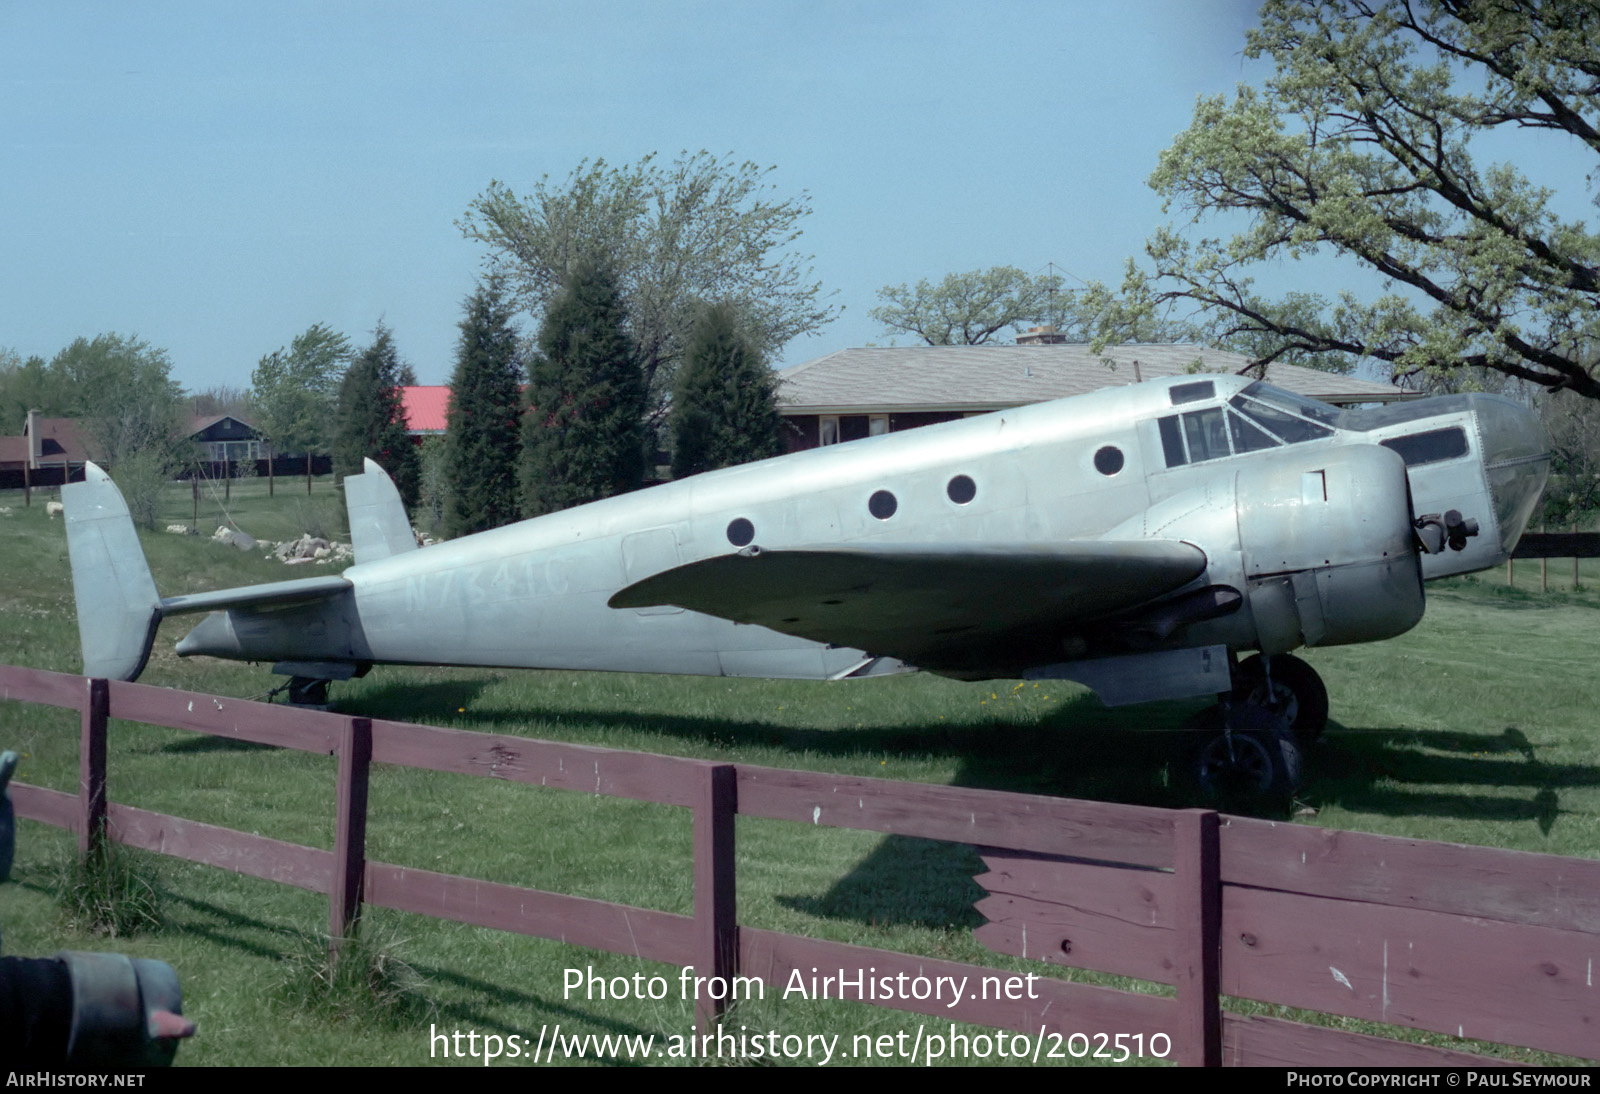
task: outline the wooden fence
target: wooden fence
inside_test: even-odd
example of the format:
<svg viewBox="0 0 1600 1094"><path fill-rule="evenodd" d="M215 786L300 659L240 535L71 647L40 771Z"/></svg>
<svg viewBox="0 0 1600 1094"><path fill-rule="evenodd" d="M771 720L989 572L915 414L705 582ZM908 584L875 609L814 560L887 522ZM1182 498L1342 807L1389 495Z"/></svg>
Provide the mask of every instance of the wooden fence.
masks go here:
<svg viewBox="0 0 1600 1094"><path fill-rule="evenodd" d="M686 966L706 975L755 977L781 987L795 970L874 970L873 977L964 976L976 989L953 1008L945 1000L875 999L877 1005L1024 1033L1054 1046L1124 1047L1194 1065L1481 1066L1495 1061L1460 1051L1225 1009L1227 996L1584 1057L1600 1057L1600 993L1593 974L1600 947L1600 861L1423 842L1218 815L710 762L298 710L221 697L0 665L0 697L76 709L82 722L78 794L11 783L17 815L76 831L84 851L99 837L328 894L333 938L353 930L362 902ZM683 806L693 811L693 914L686 916L386 864L364 858L368 771L374 761ZM735 815L867 830L981 846L988 868L980 941L996 951L1173 985L1176 995L1130 992L1043 976L1017 992L1018 974L740 926L735 917ZM106 793L107 718L124 719L336 756L336 847L321 850L109 802ZM716 1000L700 999L695 1018L703 1031L721 1017Z"/></svg>
<svg viewBox="0 0 1600 1094"><path fill-rule="evenodd" d="M1537 532L1524 534L1519 540L1506 564L1507 585L1515 585L1515 560L1539 560L1541 591L1548 591L1549 571L1549 560L1567 558L1571 560L1571 582L1575 589L1581 585L1579 559L1600 557L1600 533L1578 533L1574 524L1571 531L1564 533Z"/></svg>

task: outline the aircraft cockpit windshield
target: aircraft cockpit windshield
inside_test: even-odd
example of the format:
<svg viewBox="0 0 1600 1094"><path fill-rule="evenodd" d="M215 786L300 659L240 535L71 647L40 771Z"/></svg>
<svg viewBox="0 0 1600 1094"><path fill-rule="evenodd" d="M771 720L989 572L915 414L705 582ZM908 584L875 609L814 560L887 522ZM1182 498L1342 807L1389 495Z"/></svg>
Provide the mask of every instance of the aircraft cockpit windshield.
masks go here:
<svg viewBox="0 0 1600 1094"><path fill-rule="evenodd" d="M1335 408L1256 382L1229 400L1227 407L1213 406L1163 417L1157 420L1167 467L1172 467L1330 437L1339 414ZM1215 395L1212 381L1175 385L1170 390L1173 405L1210 399Z"/></svg>

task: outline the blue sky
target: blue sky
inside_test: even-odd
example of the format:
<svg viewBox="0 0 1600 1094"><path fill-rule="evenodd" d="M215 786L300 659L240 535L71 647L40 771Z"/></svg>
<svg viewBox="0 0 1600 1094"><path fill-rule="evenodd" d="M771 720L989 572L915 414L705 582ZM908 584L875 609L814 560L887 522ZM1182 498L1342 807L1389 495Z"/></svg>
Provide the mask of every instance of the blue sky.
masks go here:
<svg viewBox="0 0 1600 1094"><path fill-rule="evenodd" d="M1004 263L1113 280L1164 215L1145 183L1159 153L1187 124L1197 95L1224 91L1263 72L1241 55L1256 4L1221 0L990 2L324 3L0 3L0 346L48 357L80 334L133 333L170 352L176 378L190 389L247 384L255 361L316 321L332 324L362 345L381 318L424 383L448 380L459 319L484 255L454 224L493 178L524 194L543 174L562 179L585 157L619 163L702 148L778 168L769 178L782 194L809 193L813 209L799 245L844 313L820 334L787 346L784 364L885 337L867 314L883 285Z"/></svg>

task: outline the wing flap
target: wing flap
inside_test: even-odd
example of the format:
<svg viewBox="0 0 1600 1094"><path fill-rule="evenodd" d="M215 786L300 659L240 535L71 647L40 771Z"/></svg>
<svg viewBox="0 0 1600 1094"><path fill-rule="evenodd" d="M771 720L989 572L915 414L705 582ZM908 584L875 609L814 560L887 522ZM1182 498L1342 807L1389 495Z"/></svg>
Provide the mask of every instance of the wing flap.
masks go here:
<svg viewBox="0 0 1600 1094"><path fill-rule="evenodd" d="M771 551L752 548L666 570L620 590L608 601L613 608L636 608L668 604L829 644L852 647L932 667L947 649L999 643L1104 615L1148 601L1185 584L1204 572L1207 557L1197 546L1172 540L1084 541L1052 546L967 544L861 545Z"/></svg>

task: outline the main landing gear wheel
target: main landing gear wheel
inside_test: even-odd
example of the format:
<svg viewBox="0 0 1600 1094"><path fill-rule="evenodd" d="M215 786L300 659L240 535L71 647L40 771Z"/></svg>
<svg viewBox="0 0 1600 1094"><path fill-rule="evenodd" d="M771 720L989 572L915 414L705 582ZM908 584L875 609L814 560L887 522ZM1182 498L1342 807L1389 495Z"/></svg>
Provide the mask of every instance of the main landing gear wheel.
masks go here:
<svg viewBox="0 0 1600 1094"><path fill-rule="evenodd" d="M1219 801L1260 802L1288 806L1301 783L1301 758L1299 746L1283 715L1260 707L1236 704L1214 711L1223 730L1205 741L1196 758L1196 776L1203 792Z"/></svg>
<svg viewBox="0 0 1600 1094"><path fill-rule="evenodd" d="M331 681L325 679L296 676L292 677L287 687L289 704L308 709L327 711L329 707L328 687Z"/></svg>
<svg viewBox="0 0 1600 1094"><path fill-rule="evenodd" d="M1303 747L1315 743L1321 736L1327 724L1329 709L1327 690L1315 670L1301 659L1285 653L1267 658L1257 653L1241 663L1235 668L1233 698L1235 706L1243 704L1275 711L1283 716L1296 740Z"/></svg>

